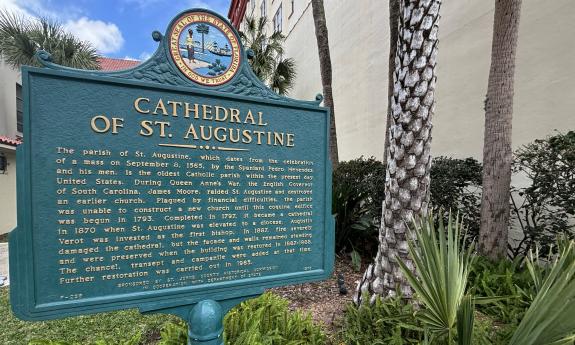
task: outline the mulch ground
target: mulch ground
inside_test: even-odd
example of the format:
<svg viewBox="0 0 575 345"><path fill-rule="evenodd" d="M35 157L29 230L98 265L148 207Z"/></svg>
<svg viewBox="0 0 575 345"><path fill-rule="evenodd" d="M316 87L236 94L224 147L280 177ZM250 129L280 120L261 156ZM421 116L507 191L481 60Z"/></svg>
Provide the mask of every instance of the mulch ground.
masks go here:
<svg viewBox="0 0 575 345"><path fill-rule="evenodd" d="M350 258L339 258L336 256L335 268L331 278L324 281L295 285L272 289L273 292L289 300L291 310L299 309L306 312L310 312L314 320L319 323L324 324L326 331L330 332L334 330L336 324L343 316L346 304L352 301L353 295L357 284L361 278L363 271L356 272L352 267ZM337 281L338 273L343 275L347 291L347 295L340 294Z"/></svg>

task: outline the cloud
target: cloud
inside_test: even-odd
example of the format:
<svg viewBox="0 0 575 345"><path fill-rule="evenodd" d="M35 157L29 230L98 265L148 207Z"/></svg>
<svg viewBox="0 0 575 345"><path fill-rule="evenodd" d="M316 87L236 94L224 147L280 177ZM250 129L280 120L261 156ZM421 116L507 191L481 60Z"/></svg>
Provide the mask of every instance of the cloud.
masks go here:
<svg viewBox="0 0 575 345"><path fill-rule="evenodd" d="M36 0L0 0L0 8L21 16L34 19L42 16L54 19L66 20L63 25L64 29L78 38L82 40L90 43L102 54L114 53L121 49L124 43L124 39L120 30L114 23L108 23L98 20L93 20L84 16L77 19L69 16L76 16L80 11L68 7L60 13L47 8L42 1Z"/></svg>
<svg viewBox="0 0 575 345"><path fill-rule="evenodd" d="M18 5L15 0L0 0L0 9L20 16L29 17L33 17L33 15L28 11L24 8Z"/></svg>
<svg viewBox="0 0 575 345"><path fill-rule="evenodd" d="M83 12L83 10L75 5L71 5L69 4L57 9L55 8L50 8L46 6L47 2L40 0L0 0L0 9L5 9L12 13L23 16L32 18L43 17L59 20L66 20L80 16Z"/></svg>
<svg viewBox="0 0 575 345"><path fill-rule="evenodd" d="M142 61L148 60L152 55L151 53L147 52L142 52L139 57L139 60Z"/></svg>
<svg viewBox="0 0 575 345"><path fill-rule="evenodd" d="M123 58L125 60L138 61L142 61L142 62L149 59L150 58L152 54L151 54L147 52L142 52L137 59L133 57L128 55Z"/></svg>
<svg viewBox="0 0 575 345"><path fill-rule="evenodd" d="M86 17L82 17L76 20L69 20L64 25L65 30L71 33L80 39L90 43L102 54L114 53L121 49L124 43L124 39L120 30L114 23L108 23L98 20L93 20Z"/></svg>

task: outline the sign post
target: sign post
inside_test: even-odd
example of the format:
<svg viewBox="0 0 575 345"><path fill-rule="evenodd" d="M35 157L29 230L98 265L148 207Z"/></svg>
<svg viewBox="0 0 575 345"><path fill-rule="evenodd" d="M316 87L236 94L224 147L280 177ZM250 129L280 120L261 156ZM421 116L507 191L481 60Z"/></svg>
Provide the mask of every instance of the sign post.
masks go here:
<svg viewBox="0 0 575 345"><path fill-rule="evenodd" d="M22 67L24 110L24 142L18 150L18 226L10 236L11 305L17 317L27 320L42 320L129 308L178 315L189 323L189 344L223 344L223 315L240 301L260 295L266 288L326 279L332 273L334 257L334 226L331 214L331 167L328 154L329 110L319 106L321 96L314 101L297 101L275 94L253 75L238 34L225 19L210 11L195 9L181 13L171 22L165 34L152 33L159 46L153 57L133 69L114 72L83 71L54 65L45 51L36 54L44 68Z"/></svg>

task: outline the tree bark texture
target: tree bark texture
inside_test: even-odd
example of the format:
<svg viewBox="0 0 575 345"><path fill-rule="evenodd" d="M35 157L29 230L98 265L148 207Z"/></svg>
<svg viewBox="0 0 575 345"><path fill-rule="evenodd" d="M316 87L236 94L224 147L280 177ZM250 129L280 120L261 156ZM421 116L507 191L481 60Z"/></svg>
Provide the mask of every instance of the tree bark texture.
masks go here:
<svg viewBox="0 0 575 345"><path fill-rule="evenodd" d="M484 255L494 259L506 257L508 241L508 233L510 209L509 201L510 193L512 153L512 125L515 59L517 43L521 4L522 0L495 0L494 24L491 59L486 105L483 158L483 189L481 209L481 223L478 250Z"/></svg>
<svg viewBox="0 0 575 345"><path fill-rule="evenodd" d="M328 35L323 0L312 0L312 9L319 56L321 77L323 89L324 105L329 108L331 113L330 124L330 156L333 169L335 169L339 163L334 106L332 91L332 71Z"/></svg>
<svg viewBox="0 0 575 345"><path fill-rule="evenodd" d="M431 143L432 116L434 111L436 76L435 70L438 47L438 23L441 0L400 0L397 49L394 63L393 84L393 95L390 100L392 113L389 135L389 146L386 170L385 193L382 218L379 234L379 248L374 263L368 267L356 290L354 302L359 304L365 295L372 303L377 296L389 297L395 295L398 289L405 298L412 298L412 289L401 273L398 263L398 257L410 268L414 270L413 260L408 256L408 237L413 236L408 230L415 218L426 216L429 196L431 157L430 153Z"/></svg>
<svg viewBox="0 0 575 345"><path fill-rule="evenodd" d="M389 50L388 73L388 98L387 96L388 103L385 127L385 138L384 145L383 162L387 161L389 142L388 138L391 125L392 112L391 107L391 98L393 95L393 88L394 86L393 75L395 68L395 58L398 35L399 4L400 0L389 0L389 25L390 31Z"/></svg>

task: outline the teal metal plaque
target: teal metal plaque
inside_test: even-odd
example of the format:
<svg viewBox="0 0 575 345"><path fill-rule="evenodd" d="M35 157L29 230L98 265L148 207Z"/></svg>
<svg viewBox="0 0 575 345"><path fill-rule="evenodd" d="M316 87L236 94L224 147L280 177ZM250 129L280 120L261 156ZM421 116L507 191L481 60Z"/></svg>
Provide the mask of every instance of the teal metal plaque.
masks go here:
<svg viewBox="0 0 575 345"><path fill-rule="evenodd" d="M153 38L160 43L154 56L134 69L116 72L80 71L52 64L46 52L37 54L45 68L22 68L24 107L24 142L18 150L18 226L10 237L11 304L19 319L40 320L128 308L169 312L188 318L191 307L197 305L196 312L222 303L224 312L240 299L261 293L265 288L325 279L332 273L334 254L333 220L331 216L331 167L328 156L329 111L316 101L297 101L276 95L254 76L236 31L219 15L205 10L189 10L175 17L164 35L154 31Z"/></svg>

